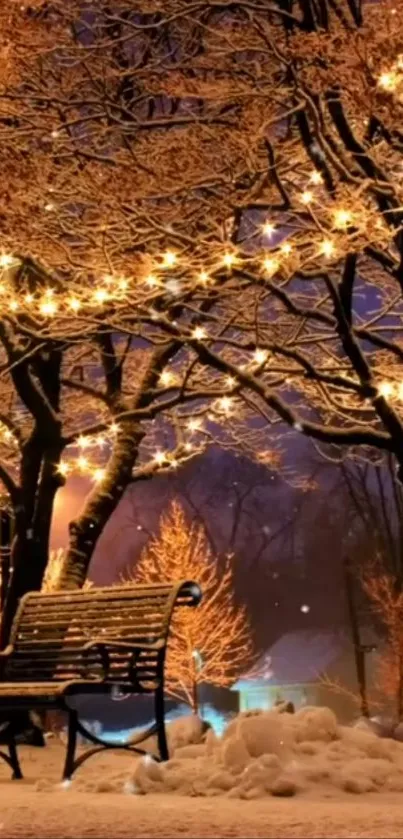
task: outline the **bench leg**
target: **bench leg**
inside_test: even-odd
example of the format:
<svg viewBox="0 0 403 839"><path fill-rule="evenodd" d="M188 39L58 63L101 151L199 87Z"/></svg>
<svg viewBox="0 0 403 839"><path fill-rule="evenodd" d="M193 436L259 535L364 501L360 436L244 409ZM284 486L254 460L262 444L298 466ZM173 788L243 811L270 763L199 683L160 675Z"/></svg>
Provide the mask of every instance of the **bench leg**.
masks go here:
<svg viewBox="0 0 403 839"><path fill-rule="evenodd" d="M74 763L77 740L77 713L74 711L69 711L68 736L67 749L65 762L62 779L65 780L70 780L74 770Z"/></svg>
<svg viewBox="0 0 403 839"><path fill-rule="evenodd" d="M13 779L18 780L22 779L23 777L19 762L15 737L14 731L11 727L10 735L10 739L8 745L8 749L10 758L10 762L13 770Z"/></svg>
<svg viewBox="0 0 403 839"><path fill-rule="evenodd" d="M155 714L157 726L157 740L159 753L162 761L165 761L169 759L169 755L166 735L164 705L164 699L163 684L155 691Z"/></svg>

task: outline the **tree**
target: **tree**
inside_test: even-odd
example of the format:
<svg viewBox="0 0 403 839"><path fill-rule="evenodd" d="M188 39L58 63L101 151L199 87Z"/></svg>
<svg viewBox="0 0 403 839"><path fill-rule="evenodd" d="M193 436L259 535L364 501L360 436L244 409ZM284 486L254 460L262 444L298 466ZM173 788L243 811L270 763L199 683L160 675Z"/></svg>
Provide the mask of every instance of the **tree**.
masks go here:
<svg viewBox="0 0 403 839"><path fill-rule="evenodd" d="M385 647L378 659L378 677L379 685L384 694L395 701L397 717L400 723L403 718L403 596L400 583L395 577L373 566L363 576L363 587L371 603L373 611L382 624L386 642Z"/></svg>
<svg viewBox="0 0 403 839"><path fill-rule="evenodd" d="M104 0L84 11L81 2L37 1L27 7L14 5L0 14L4 37L0 73L0 138L6 175L1 185L4 290L0 336L3 355L2 404L14 406L4 417L6 438L1 478L16 512L14 567L6 612L10 616L22 591L40 585L47 559L47 535L65 447L78 441L70 426L69 393L84 399L81 421L91 400L91 421L78 435L87 440L109 432L103 462L93 468L106 470L78 520L73 522L63 585L81 585L98 537L133 477L145 477L162 464L171 469L189 445L228 434L236 444L255 446L263 463L271 453L264 429L285 425L320 442L389 452L403 469L403 439L399 397L402 256L401 219L401 18L385 0L362 8L358 0L256 3L188 3L166 0L163 11L155 0L130 0L116 11ZM151 422L161 415L166 442L151 466L144 454L155 446ZM12 448L18 474L7 468Z"/></svg>
<svg viewBox="0 0 403 839"><path fill-rule="evenodd" d="M142 553L138 562L129 573L129 578L136 582L155 583L164 580L194 579L202 588L203 600L197 609L183 610L174 616L168 645L166 675L166 690L172 696L189 704L195 714L199 712L199 686L206 683L222 686L230 685L235 679L241 668L245 667L252 657L251 632L245 609L236 605L233 597L231 557L220 563L212 555L203 527L187 520L183 507L175 499L161 518L159 535L151 539Z"/></svg>
<svg viewBox="0 0 403 839"><path fill-rule="evenodd" d="M0 477L14 517L13 570L7 594L2 631L5 643L17 602L26 590L40 587L48 557L50 523L57 490L75 466L97 482L80 517L72 525L63 586L82 585L98 537L131 480L147 478L161 467L172 468L201 447L187 430L192 411L177 412L177 407L193 403L197 423L208 411L207 401L223 397L223 388L207 388L205 380L188 382L194 362L184 350L187 335L200 334L198 307L206 311L217 301L202 270L190 284L179 265L174 247L189 248L209 204L209 223L219 229L223 196L215 198L211 174L218 149L227 143L233 124L220 116L220 105L211 102L206 116L183 106L183 98L165 96L157 77L170 53L168 25L144 2L144 11L131 2L121 15L100 2L96 14L83 12L81 3L38 2L1 12L3 43L0 83L0 132L7 178L2 194L1 312L2 422ZM168 440L169 456L160 451L151 423L163 413L165 422L158 429ZM242 135L232 145L233 166L241 170ZM177 154L183 156L182 179L178 179ZM226 400L215 412L226 418ZM217 137L211 135L212 125L217 127ZM201 135L191 139L197 126Z"/></svg>

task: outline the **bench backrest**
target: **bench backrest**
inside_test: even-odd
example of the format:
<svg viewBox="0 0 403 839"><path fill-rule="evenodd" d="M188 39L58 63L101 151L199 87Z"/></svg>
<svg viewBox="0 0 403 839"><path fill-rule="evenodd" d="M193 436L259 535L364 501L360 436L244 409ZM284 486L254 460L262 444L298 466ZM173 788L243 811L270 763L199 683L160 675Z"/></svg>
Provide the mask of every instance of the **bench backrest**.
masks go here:
<svg viewBox="0 0 403 839"><path fill-rule="evenodd" d="M32 592L23 597L14 620L10 640L13 650L7 663L3 677L5 681L34 682L73 680L83 678L83 672L88 673L91 662L94 666L92 676L100 673L100 657L96 650L89 656L83 653L85 645L92 641L122 641L136 645L157 644L157 649L142 652L137 662L138 678L143 678L144 685L154 681L157 668L158 650L166 645L172 613L175 607L198 605L202 593L197 583L188 580L176 583L145 585L128 585L51 593ZM130 655L126 652L110 652L109 681L123 685L131 684Z"/></svg>

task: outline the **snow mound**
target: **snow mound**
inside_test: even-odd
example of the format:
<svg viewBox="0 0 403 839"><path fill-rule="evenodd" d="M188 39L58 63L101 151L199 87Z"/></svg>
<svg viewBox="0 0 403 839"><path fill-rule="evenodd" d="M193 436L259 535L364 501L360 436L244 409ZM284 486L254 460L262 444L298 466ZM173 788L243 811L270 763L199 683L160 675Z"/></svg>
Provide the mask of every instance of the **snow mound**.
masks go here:
<svg viewBox="0 0 403 839"><path fill-rule="evenodd" d="M136 761L126 784L138 794L159 793L174 793L190 796L223 796L248 800L270 796L285 797L320 789L326 796L337 790L355 794L397 791L403 790L403 744L385 737L381 738L369 729L340 726L333 712L328 708L305 707L294 714L281 713L276 709L254 713L241 713L231 721L220 738L211 731L205 732L201 721L194 717L183 718L168 727L172 758L165 763L160 764L148 757Z"/></svg>

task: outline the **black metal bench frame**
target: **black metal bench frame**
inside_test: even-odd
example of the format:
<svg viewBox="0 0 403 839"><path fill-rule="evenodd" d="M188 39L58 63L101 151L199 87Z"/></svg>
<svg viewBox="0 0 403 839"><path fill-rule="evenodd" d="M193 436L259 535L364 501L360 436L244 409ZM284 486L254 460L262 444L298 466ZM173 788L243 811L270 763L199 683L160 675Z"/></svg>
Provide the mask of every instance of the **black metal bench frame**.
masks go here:
<svg viewBox="0 0 403 839"><path fill-rule="evenodd" d="M61 709L68 714L68 730L66 754L62 778L63 782L70 780L77 769L91 756L107 749L118 749L145 755L151 753L139 745L156 734L159 754L152 757L158 761L169 760L164 711L164 670L169 628L175 606L197 606L202 596L199 586L192 581L183 581L169 586L170 590L166 624L164 636L153 643L138 644L113 638L97 637L89 641L78 650L84 661L82 679L54 682L55 691L46 696L46 682L42 696L37 696L32 692L33 684L22 681L14 681L15 691L7 695L0 695L0 711L4 709L8 711ZM121 686L119 681L111 677L110 655L114 652L128 654L129 661L130 686L125 685L125 691L132 695L148 693L154 694L154 707L155 723L125 743L108 742L89 731L79 718L77 711L68 706L68 698L81 693L108 694L115 687ZM3 723L0 729L5 727L7 754L0 749L0 757L11 767L13 780L23 777L18 757L15 729L11 713L9 722ZM156 679L147 686L138 679L136 669L140 654L148 651L157 655ZM46 594L31 593L23 597L15 618L11 635L11 641L17 637L20 618L29 597L50 597ZM0 687L8 663L12 661L14 646L12 642L0 655ZM97 654L97 664L101 666L103 676L91 677L85 664L88 653ZM93 744L76 758L78 734ZM79 597L81 592L60 592L61 597ZM85 592L86 599L93 592L95 597L99 588ZM148 590L161 590L161 585L147 586ZM41 680L35 682L35 689L40 688ZM145 589L141 585L132 589Z"/></svg>

